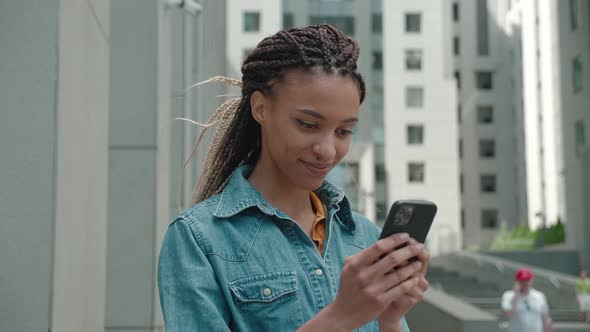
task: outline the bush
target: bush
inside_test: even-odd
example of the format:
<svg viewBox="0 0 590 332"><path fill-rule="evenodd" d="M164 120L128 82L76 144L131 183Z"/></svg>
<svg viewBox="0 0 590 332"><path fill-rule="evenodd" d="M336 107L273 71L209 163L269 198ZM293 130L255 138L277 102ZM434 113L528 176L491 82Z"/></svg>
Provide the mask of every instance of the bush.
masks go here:
<svg viewBox="0 0 590 332"><path fill-rule="evenodd" d="M541 238L541 229L533 230L535 231L530 230L526 224L521 224L510 230L502 229L495 237L490 246L490 250L495 251L526 250L534 250L540 242ZM544 244L546 245L562 243L565 241L565 230L564 226L559 219L557 223L545 229L544 236Z"/></svg>

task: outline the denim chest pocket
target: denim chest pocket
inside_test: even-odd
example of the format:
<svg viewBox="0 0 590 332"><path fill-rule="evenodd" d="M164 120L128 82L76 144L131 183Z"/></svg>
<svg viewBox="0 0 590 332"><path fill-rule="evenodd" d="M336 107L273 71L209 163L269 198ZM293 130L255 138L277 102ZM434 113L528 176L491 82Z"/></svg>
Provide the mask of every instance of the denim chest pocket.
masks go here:
<svg viewBox="0 0 590 332"><path fill-rule="evenodd" d="M251 276L235 280L228 283L236 309L236 313L238 317L234 317L237 326L241 326L240 330L255 331L277 330L281 331L296 330L303 322L300 294L298 290L297 277L295 272L275 272Z"/></svg>

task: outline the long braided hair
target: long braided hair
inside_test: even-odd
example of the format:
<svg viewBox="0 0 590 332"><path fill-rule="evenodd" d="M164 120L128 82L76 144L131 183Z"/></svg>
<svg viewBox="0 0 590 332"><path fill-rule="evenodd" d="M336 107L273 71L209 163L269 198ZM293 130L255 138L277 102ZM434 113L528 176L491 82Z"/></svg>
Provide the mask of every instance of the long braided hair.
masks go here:
<svg viewBox="0 0 590 332"><path fill-rule="evenodd" d="M260 127L251 114L250 98L255 91L260 91L265 94L269 94L273 85L281 80L288 69L321 70L330 73L351 77L359 88L361 104L365 97L366 90L363 78L357 71L357 61L359 54L358 44L338 30L328 24L318 24L300 28L295 28L281 31L262 40L246 58L241 68L242 82L221 77L216 77L212 79L241 87L242 96L225 102L213 115L206 127L216 122L218 126L206 157L202 172L193 192L193 203L198 203L222 191L234 170L242 164L254 164L260 156L261 134Z"/></svg>

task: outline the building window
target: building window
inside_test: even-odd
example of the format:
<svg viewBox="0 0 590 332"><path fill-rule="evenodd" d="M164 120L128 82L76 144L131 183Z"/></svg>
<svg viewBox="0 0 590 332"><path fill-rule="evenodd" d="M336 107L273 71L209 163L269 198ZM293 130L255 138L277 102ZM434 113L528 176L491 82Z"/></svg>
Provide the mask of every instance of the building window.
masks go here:
<svg viewBox="0 0 590 332"><path fill-rule="evenodd" d="M405 16L405 29L407 33L420 33L421 31L421 14L417 13L406 13Z"/></svg>
<svg viewBox="0 0 590 332"><path fill-rule="evenodd" d="M481 90L491 90L493 87L493 77L492 72L488 71L477 71L476 74L476 84L478 89Z"/></svg>
<svg viewBox="0 0 590 332"><path fill-rule="evenodd" d="M285 29L289 29L294 27L294 15L291 13L284 13L283 16L283 28Z"/></svg>
<svg viewBox="0 0 590 332"><path fill-rule="evenodd" d="M454 22L458 22L460 18L459 5L457 2L454 2L452 5L452 10L453 20Z"/></svg>
<svg viewBox="0 0 590 332"><path fill-rule="evenodd" d="M406 107L411 108L422 108L423 106L423 93L424 95L423 87L412 86L410 87L406 87Z"/></svg>
<svg viewBox="0 0 590 332"><path fill-rule="evenodd" d="M494 140L486 139L482 139L479 143L479 153L481 158L494 158L495 156L495 144Z"/></svg>
<svg viewBox="0 0 590 332"><path fill-rule="evenodd" d="M477 107L478 111L477 117L479 125L480 124L492 124L493 122L493 106L489 105L481 105Z"/></svg>
<svg viewBox="0 0 590 332"><path fill-rule="evenodd" d="M463 157L463 143L462 139L459 139L458 149L459 154L459 158L462 159Z"/></svg>
<svg viewBox="0 0 590 332"><path fill-rule="evenodd" d="M485 209L481 210L481 227L485 229L490 229L497 228L498 226L498 219L497 210L493 209Z"/></svg>
<svg viewBox="0 0 590 332"><path fill-rule="evenodd" d="M381 71L383 68L383 55L382 51L373 51L373 61L372 66L373 70L376 70Z"/></svg>
<svg viewBox="0 0 590 332"><path fill-rule="evenodd" d="M260 13L258 12L245 12L244 15L244 31L247 32L256 32L260 31Z"/></svg>
<svg viewBox="0 0 590 332"><path fill-rule="evenodd" d="M575 94L581 91L583 87L583 72L582 63L580 55L579 55L573 60L572 65L573 89L574 94Z"/></svg>
<svg viewBox="0 0 590 332"><path fill-rule="evenodd" d="M579 18L578 14L579 10L579 1L577 0L569 0L570 21L570 26L572 31L576 30L579 26Z"/></svg>
<svg viewBox="0 0 590 332"><path fill-rule="evenodd" d="M455 71L454 76L456 81L457 89L460 90L461 88L461 76L459 71Z"/></svg>
<svg viewBox="0 0 590 332"><path fill-rule="evenodd" d="M382 15L380 14L373 14L372 17L372 32L377 34L381 34L382 32Z"/></svg>
<svg viewBox="0 0 590 332"><path fill-rule="evenodd" d="M406 69L409 70L416 71L420 71L422 68L422 50L418 49L409 49L405 51L405 57Z"/></svg>
<svg viewBox="0 0 590 332"><path fill-rule="evenodd" d="M377 163L375 166L375 181L378 182L385 182L386 180L386 174L385 165L381 163Z"/></svg>
<svg viewBox="0 0 590 332"><path fill-rule="evenodd" d="M576 155L581 155L585 146L585 129L583 120L577 120L575 124L575 141Z"/></svg>
<svg viewBox="0 0 590 332"><path fill-rule="evenodd" d="M477 27L477 48L479 56L485 56L489 55L489 38L488 15L487 0L478 0L477 5L477 12L478 16Z"/></svg>
<svg viewBox="0 0 590 332"><path fill-rule="evenodd" d="M457 107L457 120L460 125L462 122L462 106L459 104Z"/></svg>
<svg viewBox="0 0 590 332"><path fill-rule="evenodd" d="M412 162L408 163L408 181L411 183L423 183L425 178L424 171L425 166L424 163L420 162Z"/></svg>
<svg viewBox="0 0 590 332"><path fill-rule="evenodd" d="M422 145L423 143L424 130L423 125L408 125L407 128L407 144L410 145Z"/></svg>
<svg viewBox="0 0 590 332"><path fill-rule="evenodd" d="M460 55L460 41L459 37L455 36L453 39L453 51L456 56Z"/></svg>
<svg viewBox="0 0 590 332"><path fill-rule="evenodd" d="M462 173L460 176L460 193L463 193L464 191L464 176Z"/></svg>
<svg viewBox="0 0 590 332"><path fill-rule="evenodd" d="M480 176L480 188L482 193L495 193L496 191L496 176L492 174L485 174Z"/></svg>
<svg viewBox="0 0 590 332"><path fill-rule="evenodd" d="M310 16L310 24L315 24L326 23L331 25L337 29L348 35L354 35L355 29L355 21L354 17L350 16Z"/></svg>

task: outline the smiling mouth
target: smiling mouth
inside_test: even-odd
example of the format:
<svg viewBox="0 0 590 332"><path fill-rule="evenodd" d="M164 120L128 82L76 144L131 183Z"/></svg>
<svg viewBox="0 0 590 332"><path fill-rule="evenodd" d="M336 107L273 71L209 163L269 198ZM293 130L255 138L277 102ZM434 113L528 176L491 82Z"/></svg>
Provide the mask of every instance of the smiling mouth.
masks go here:
<svg viewBox="0 0 590 332"><path fill-rule="evenodd" d="M319 176L325 176L331 169L333 165L334 164L323 164L309 163L302 160L301 161L302 163L307 170L314 175Z"/></svg>

